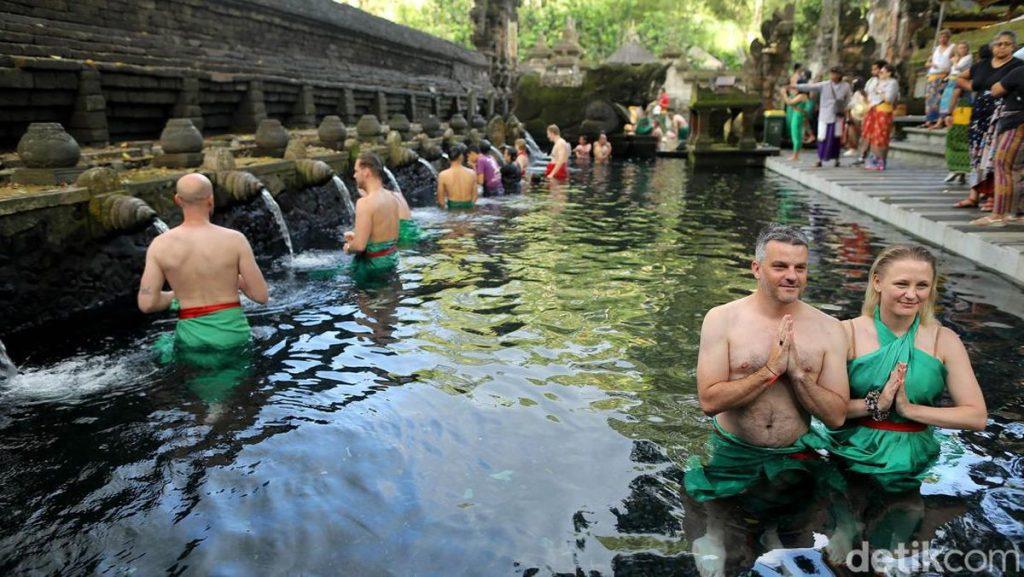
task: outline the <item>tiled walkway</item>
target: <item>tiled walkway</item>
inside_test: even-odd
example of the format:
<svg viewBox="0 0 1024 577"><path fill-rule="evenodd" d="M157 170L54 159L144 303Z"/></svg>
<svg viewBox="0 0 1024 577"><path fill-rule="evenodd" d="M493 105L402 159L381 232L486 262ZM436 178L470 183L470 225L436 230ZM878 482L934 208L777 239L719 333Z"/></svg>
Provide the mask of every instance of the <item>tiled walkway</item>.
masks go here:
<svg viewBox="0 0 1024 577"><path fill-rule="evenodd" d="M956 209L951 206L958 200L967 196L968 187L961 185L948 185L943 183L946 172L940 169L893 164L883 173L852 166L813 168L815 158L813 154L803 154L799 161L793 163L784 157L767 158L765 167L901 229L925 241L967 258L984 267L995 271L1024 286L1024 224L1013 224L999 228L972 226L969 221L985 214L975 209Z"/></svg>

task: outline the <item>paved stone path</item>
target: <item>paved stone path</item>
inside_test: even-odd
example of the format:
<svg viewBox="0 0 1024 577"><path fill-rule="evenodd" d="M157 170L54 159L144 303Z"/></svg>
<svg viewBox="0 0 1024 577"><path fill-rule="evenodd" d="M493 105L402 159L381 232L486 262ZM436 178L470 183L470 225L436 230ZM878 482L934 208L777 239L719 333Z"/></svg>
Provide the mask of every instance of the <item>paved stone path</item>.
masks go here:
<svg viewBox="0 0 1024 577"><path fill-rule="evenodd" d="M802 154L800 161L792 162L781 156L767 159L765 167L905 231L928 242L965 257L983 267L995 271L1024 286L1024 223L1012 224L999 228L971 226L970 221L985 214L975 209L958 209L951 207L956 201L967 196L968 186L943 184L947 172L939 168L927 168L891 163L889 169L883 172L870 171L853 166L813 168L813 154Z"/></svg>

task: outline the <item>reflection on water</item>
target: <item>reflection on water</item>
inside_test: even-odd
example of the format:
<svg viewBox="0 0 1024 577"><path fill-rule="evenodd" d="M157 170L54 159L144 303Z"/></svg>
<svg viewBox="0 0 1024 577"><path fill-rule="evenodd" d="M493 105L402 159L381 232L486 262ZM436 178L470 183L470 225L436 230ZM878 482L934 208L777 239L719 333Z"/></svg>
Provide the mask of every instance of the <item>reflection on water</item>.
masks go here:
<svg viewBox="0 0 1024 577"><path fill-rule="evenodd" d="M697 405L694 370L701 318L708 308L745 294L753 287L748 265L756 232L769 219L805 225L814 239L809 301L842 318L856 314L872 257L882 245L905 238L890 228L761 172L689 175L681 161L665 159L652 164L597 165L578 174L573 185L536 189L524 196L483 199L475 213L445 213L429 207L414 212L432 239L402 254L400 282L374 291L358 291L339 270L347 257L332 251L304 252L270 272L272 305L249 310L256 337L252 370L212 401L195 392L189 373L157 367L146 350L171 323L142 328L98 325L56 341L21 342L11 351L24 373L0 390L0 498L7 521L0 532L0 574L351 575L684 575L696 572L691 543L703 534L705 512L681 496L682 464L703 451L709 424ZM948 436L945 457L924 489L920 535L959 548L1004 546L1024 538L1024 427L1022 423L1020 291L954 257L945 256L941 320L964 335L994 416L987 431ZM752 555L767 545L751 542Z"/></svg>

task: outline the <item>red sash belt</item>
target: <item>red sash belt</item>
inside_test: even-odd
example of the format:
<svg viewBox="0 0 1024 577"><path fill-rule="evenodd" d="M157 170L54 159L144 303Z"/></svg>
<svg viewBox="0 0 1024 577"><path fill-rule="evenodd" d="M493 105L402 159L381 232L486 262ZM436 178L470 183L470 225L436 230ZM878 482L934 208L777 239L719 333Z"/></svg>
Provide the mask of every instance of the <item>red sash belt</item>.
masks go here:
<svg viewBox="0 0 1024 577"><path fill-rule="evenodd" d="M178 319L187 319L200 317L209 315L223 310L235 308L240 308L240 302L234 302L211 305L179 309L178 314Z"/></svg>
<svg viewBox="0 0 1024 577"><path fill-rule="evenodd" d="M903 432L921 432L926 430L927 426L921 423L913 421L897 422L889 420L877 421L870 418L862 418L855 422L857 425L873 429L880 430Z"/></svg>
<svg viewBox="0 0 1024 577"><path fill-rule="evenodd" d="M817 452L810 450L804 450L802 451L786 455L788 458L796 460L801 461L815 460L820 458L820 456Z"/></svg>
<svg viewBox="0 0 1024 577"><path fill-rule="evenodd" d="M397 248L395 244L387 248L377 251L367 251L363 254L368 258L376 258L386 256L396 252Z"/></svg>

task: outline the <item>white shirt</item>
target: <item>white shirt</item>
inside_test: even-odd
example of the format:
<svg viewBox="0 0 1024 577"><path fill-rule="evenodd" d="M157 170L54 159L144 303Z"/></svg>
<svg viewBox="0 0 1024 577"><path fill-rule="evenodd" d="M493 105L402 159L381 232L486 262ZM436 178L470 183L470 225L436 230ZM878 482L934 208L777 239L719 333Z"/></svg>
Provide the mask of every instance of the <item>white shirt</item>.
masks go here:
<svg viewBox="0 0 1024 577"><path fill-rule="evenodd" d="M928 71L928 74L943 74L948 73L951 67L951 57L955 48L952 43L944 48L940 45L936 45L931 57L931 66Z"/></svg>
<svg viewBox="0 0 1024 577"><path fill-rule="evenodd" d="M890 78L885 80L879 79L877 83L871 90L867 92L870 105L873 106L886 102L894 105L898 97L899 89L898 81L894 78Z"/></svg>

